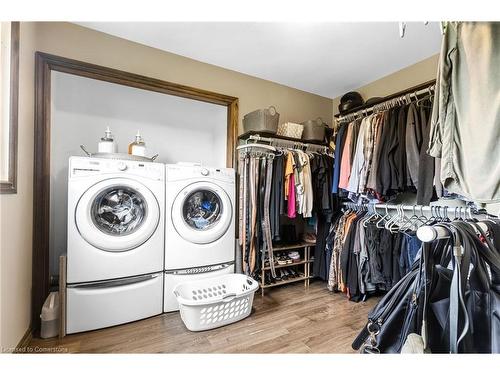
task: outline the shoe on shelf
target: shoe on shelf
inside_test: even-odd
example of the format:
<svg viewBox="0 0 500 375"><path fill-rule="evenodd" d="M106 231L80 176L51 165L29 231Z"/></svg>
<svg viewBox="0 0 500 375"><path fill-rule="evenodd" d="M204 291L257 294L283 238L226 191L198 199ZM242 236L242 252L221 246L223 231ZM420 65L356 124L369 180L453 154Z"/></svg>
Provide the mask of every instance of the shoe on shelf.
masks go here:
<svg viewBox="0 0 500 375"><path fill-rule="evenodd" d="M292 251L288 253L288 257L292 260L293 263L297 263L301 261L301 257L298 251Z"/></svg>
<svg viewBox="0 0 500 375"><path fill-rule="evenodd" d="M277 277L273 278L275 282L278 282L282 280L281 273L279 271L281 270L279 269L277 270L276 271L276 276Z"/></svg>
<svg viewBox="0 0 500 375"><path fill-rule="evenodd" d="M315 244L316 242L316 234L314 233L304 233L302 237L303 241L307 243Z"/></svg>
<svg viewBox="0 0 500 375"><path fill-rule="evenodd" d="M288 279L288 275L286 271L286 268L281 269L279 270L281 275L282 280L286 280Z"/></svg>
<svg viewBox="0 0 500 375"><path fill-rule="evenodd" d="M279 265L285 265L287 264L287 260L286 257L282 256L280 256L277 261Z"/></svg>

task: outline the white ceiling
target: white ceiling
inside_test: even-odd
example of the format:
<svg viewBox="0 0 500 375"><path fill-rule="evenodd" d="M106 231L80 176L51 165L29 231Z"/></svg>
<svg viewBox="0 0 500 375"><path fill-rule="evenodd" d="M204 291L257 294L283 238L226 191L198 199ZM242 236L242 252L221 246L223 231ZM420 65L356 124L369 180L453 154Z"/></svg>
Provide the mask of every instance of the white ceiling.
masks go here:
<svg viewBox="0 0 500 375"><path fill-rule="evenodd" d="M310 23L206 22L86 22L80 25L173 53L327 97L333 98L413 64L439 52L441 37L438 23L432 22L427 25L422 22L407 23L405 37L400 39L398 22Z"/></svg>

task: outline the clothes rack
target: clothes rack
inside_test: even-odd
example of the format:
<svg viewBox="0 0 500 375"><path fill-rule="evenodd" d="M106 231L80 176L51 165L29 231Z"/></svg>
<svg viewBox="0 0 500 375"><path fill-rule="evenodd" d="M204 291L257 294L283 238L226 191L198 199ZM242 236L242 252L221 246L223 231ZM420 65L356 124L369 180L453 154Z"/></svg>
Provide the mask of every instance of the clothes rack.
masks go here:
<svg viewBox="0 0 500 375"><path fill-rule="evenodd" d="M331 152L328 146L319 145L310 143L306 143L298 141L294 141L277 138L271 137L265 137L258 135L250 135L246 140L253 140L257 142L267 142L274 146L281 147L301 148L310 151L317 151L325 153Z"/></svg>
<svg viewBox="0 0 500 375"><path fill-rule="evenodd" d="M247 134L239 137L240 141L238 162L239 186L239 238L242 254L242 267L244 272L259 281L263 294L265 289L294 282L303 281L306 288L318 265L314 262L318 238L320 249L324 243L332 215L338 210L337 199L331 194L332 184L333 156L326 143L305 142L271 134ZM295 225L313 217L311 223L319 228L320 235L306 237L300 231L307 227L301 224L297 229Z"/></svg>
<svg viewBox="0 0 500 375"><path fill-rule="evenodd" d="M393 107L405 101L415 99L421 99L422 96L428 95L435 89L435 80L433 80L414 87L385 97L368 106L366 105L358 107L354 112L347 113L343 115L336 115L336 121L340 122L350 121L360 117L365 117L374 112Z"/></svg>
<svg viewBox="0 0 500 375"><path fill-rule="evenodd" d="M362 208L370 206L376 209L386 210L411 210L414 212L421 212L425 211L442 216L446 217L450 214L457 216L457 211L459 216L466 215L470 218L474 215L480 215L485 214L488 216L493 216L480 211L475 211L470 207L462 207L464 206L455 207L436 205L429 206L415 205L380 204L375 204L371 203L365 204L357 204L344 201L343 206L350 208ZM440 239L449 238L449 233L444 227L425 225L417 229L417 237L423 242L431 242ZM478 223L479 227L486 232L488 229L486 225L482 223Z"/></svg>
<svg viewBox="0 0 500 375"><path fill-rule="evenodd" d="M394 210L401 209L407 211L411 210L420 212L422 211L431 212L431 214L446 215L450 214L461 215L468 215L469 217L472 215L487 215L486 211L476 211L471 208L472 207L460 206L455 207L443 205L412 205L399 204L377 203L367 203L361 204L350 202L343 202L342 205L349 208L361 208L370 206L376 209L387 210Z"/></svg>

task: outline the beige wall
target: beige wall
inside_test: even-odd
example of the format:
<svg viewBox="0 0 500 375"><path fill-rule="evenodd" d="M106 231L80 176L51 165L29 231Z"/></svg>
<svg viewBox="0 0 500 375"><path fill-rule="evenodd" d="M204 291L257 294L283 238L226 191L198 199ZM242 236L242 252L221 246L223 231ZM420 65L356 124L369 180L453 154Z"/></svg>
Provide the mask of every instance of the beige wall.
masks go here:
<svg viewBox="0 0 500 375"><path fill-rule="evenodd" d="M35 30L32 25L21 24L21 30L19 84L19 103L18 160L17 195L0 195L0 288L0 314L1 318L0 333L0 351L9 350L16 346L28 328L30 320L31 277L32 217L33 154L33 123L34 63Z"/></svg>
<svg viewBox="0 0 500 375"><path fill-rule="evenodd" d="M320 116L325 119L332 119L332 100L245 75L144 46L68 23L21 23L20 64L18 195L0 195L1 215L1 259L0 344L2 348L11 348L17 344L29 326L30 317L32 215L33 137L34 63L34 54L37 50L173 82L234 96L240 98L240 130L242 115L255 109L275 105L281 115L280 121L302 121Z"/></svg>
<svg viewBox="0 0 500 375"><path fill-rule="evenodd" d="M437 66L439 54L437 54L408 67L398 71L352 91L358 91L362 96L365 101L372 97L383 97L405 89L425 82L436 78ZM338 114L338 107L340 100L340 96L333 99L333 110L334 114Z"/></svg>

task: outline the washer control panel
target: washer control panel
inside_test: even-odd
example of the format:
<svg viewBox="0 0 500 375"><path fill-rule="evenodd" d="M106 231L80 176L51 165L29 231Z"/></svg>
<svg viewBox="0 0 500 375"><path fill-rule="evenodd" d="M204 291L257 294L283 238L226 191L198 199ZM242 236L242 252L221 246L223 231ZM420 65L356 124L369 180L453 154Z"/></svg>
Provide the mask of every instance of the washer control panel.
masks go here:
<svg viewBox="0 0 500 375"><path fill-rule="evenodd" d="M97 175L126 173L128 175L132 175L159 180L164 180L164 165L159 163L134 161L128 160L119 160L84 157L70 157L69 162L69 177L80 177Z"/></svg>

